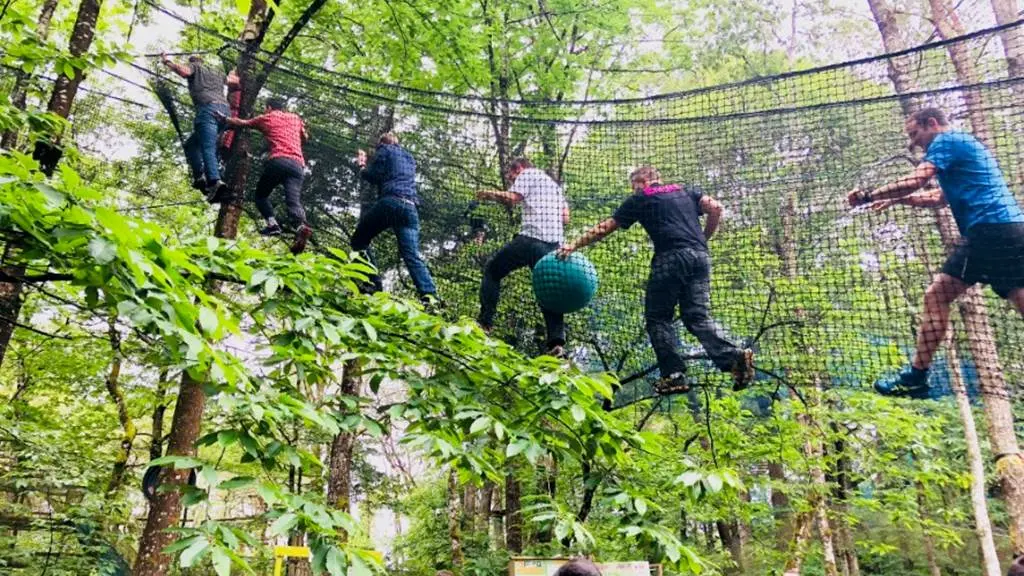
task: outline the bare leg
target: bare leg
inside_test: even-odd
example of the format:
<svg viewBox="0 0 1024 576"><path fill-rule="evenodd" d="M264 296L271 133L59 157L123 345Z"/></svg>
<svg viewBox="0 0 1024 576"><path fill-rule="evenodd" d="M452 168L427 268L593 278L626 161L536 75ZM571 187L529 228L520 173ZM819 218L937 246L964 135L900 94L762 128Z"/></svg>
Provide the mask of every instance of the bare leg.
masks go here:
<svg viewBox="0 0 1024 576"><path fill-rule="evenodd" d="M935 352L943 340L947 331L951 304L970 287L956 277L941 273L935 277L925 294L923 315L918 332L916 350L912 363L915 368L926 369L930 366ZM1024 293L1020 297L1024 305Z"/></svg>
<svg viewBox="0 0 1024 576"><path fill-rule="evenodd" d="M1024 315L1024 288L1018 288L1009 293L1008 299L1023 317Z"/></svg>

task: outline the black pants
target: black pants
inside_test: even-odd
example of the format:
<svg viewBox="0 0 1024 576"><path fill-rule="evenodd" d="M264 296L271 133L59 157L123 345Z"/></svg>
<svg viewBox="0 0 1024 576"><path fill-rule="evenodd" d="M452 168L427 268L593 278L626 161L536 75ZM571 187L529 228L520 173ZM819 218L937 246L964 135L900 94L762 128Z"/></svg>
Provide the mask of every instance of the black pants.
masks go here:
<svg viewBox="0 0 1024 576"><path fill-rule="evenodd" d="M270 194L279 184L284 186L286 204L289 215L297 226L306 225L306 216L301 203L301 191L304 178L303 166L295 160L284 158L274 158L265 163L263 172L258 182L255 194L255 202L258 209L263 218L268 219L274 216L274 211L269 199Z"/></svg>
<svg viewBox="0 0 1024 576"><path fill-rule="evenodd" d="M525 267L533 268L540 259L557 248L559 244L545 242L528 236L516 235L514 239L499 250L491 259L486 266L480 291L481 310L478 320L483 327L492 327L500 295L500 283L502 279L517 269ZM565 341L564 315L545 309L541 308L545 320L547 333L547 346L563 345Z"/></svg>
<svg viewBox="0 0 1024 576"><path fill-rule="evenodd" d="M710 315L710 257L706 251L691 249L677 249L671 251L656 253L652 261L645 302L645 317L647 329L663 377L685 370L685 363L677 349L678 333L673 323L676 306L679 305L681 318L687 330L697 338L715 365L722 371L729 371L743 352L734 344L726 339Z"/></svg>

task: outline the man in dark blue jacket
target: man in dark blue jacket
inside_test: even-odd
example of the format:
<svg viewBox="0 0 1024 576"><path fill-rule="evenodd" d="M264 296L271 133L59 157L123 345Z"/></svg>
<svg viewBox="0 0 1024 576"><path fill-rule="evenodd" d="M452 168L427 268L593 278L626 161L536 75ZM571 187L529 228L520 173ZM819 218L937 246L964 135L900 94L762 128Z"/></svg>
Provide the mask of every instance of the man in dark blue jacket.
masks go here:
<svg viewBox="0 0 1024 576"><path fill-rule="evenodd" d="M436 288L429 271L419 253L419 220L417 208L418 197L415 179L416 163L411 154L399 145L397 137L391 133L385 133L381 138L371 161L367 162L367 155L360 149L357 161L362 168L361 178L379 187L379 198L360 218L351 240L352 249L366 253L372 263L373 257L369 249L371 241L385 229L392 229L396 235L399 251L420 296L425 301L436 300ZM384 289L378 275L371 278L376 290Z"/></svg>

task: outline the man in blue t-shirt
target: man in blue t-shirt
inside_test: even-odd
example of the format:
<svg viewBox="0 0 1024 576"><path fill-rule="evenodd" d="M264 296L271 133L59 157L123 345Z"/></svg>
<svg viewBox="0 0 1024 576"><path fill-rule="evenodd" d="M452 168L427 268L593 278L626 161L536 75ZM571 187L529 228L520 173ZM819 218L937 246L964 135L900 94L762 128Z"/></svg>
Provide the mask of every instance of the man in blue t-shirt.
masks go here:
<svg viewBox="0 0 1024 576"><path fill-rule="evenodd" d="M949 205L964 240L948 258L941 271L926 291L922 319L911 367L897 376L875 384L876 391L885 395L928 398L927 374L934 354L946 334L951 304L976 283L990 284L999 297L1008 299L1024 316L1024 213L1008 188L994 157L973 135L951 130L943 111L927 107L911 115L905 126L912 147L920 147L927 151L924 159L911 175L871 191L855 190L847 194L851 206L875 203L874 209L881 210L898 203L914 207L939 207ZM918 193L933 177L937 177L941 188L926 188Z"/></svg>
<svg viewBox="0 0 1024 576"><path fill-rule="evenodd" d="M753 379L753 355L751 351L741 349L727 339L710 316L710 259L706 242L717 230L722 214L721 204L695 187L684 187L676 184L662 185L659 172L654 167L644 166L633 172L630 179L635 194L624 201L611 217L596 225L574 242L566 244L558 250L557 257L564 259L573 252L601 239L620 228L628 228L638 221L654 243L654 251L645 299L645 323L657 360L661 378L654 387L659 394L687 392L689 384L685 376L686 365L677 348L678 333L673 323L676 307L687 330L697 338L709 357L720 370L733 373L735 391L745 388ZM702 214L705 218L703 230L700 221Z"/></svg>

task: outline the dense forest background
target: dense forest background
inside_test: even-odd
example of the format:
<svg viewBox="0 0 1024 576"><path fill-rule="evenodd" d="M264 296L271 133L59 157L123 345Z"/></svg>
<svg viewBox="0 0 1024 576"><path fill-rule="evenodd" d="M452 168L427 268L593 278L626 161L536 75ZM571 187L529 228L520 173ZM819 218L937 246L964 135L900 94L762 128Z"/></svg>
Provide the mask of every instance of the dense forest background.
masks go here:
<svg viewBox="0 0 1024 576"><path fill-rule="evenodd" d="M934 375L936 402L897 402L871 394L870 383L906 364L925 286L957 235L947 210L847 211L844 192L898 176L919 160L904 145L903 117L921 105L939 105L991 147L1020 199L1024 33L1018 2L1004 0L861 1L451 0L133 2L6 0L0 3L0 86L9 98L0 104L0 223L4 244L0 288L0 572L15 574L269 574L274 544L308 545L313 562L289 565L289 574L454 573L475 576L502 574L511 556L591 555L601 560L649 560L672 574L1001 574L1024 546L1024 461L1018 447L1024 367L1020 319L986 288L965 297ZM734 395L688 336L681 336L701 387L675 399L653 397L652 353L643 330L642 294L651 249L641 231L621 232L586 253L602 276L593 305L570 317L570 366L538 356L539 321L525 272L509 278L493 339L474 326L481 265L518 227L517 214L470 203L475 189L504 186L502 167L525 153L565 184L573 213L570 237L611 213L626 194L629 169L650 162L672 180L698 184L727 207L726 224L714 242L713 309L728 333L758 349L759 379L751 390ZM262 240L249 198L266 149L259 135L246 135L227 160L227 179L239 200L213 209L191 189L170 107L190 131L189 96L154 56L196 53L241 73L244 117L261 110L264 96L283 95L311 128L305 202L316 231L314 248L296 259L283 242ZM348 235L376 192L358 181L354 156L393 129L419 161L423 247L446 305L440 317L421 310L388 234L375 243L389 295L359 296L367 265L348 253ZM158 477L163 488L144 496L143 476Z"/></svg>

